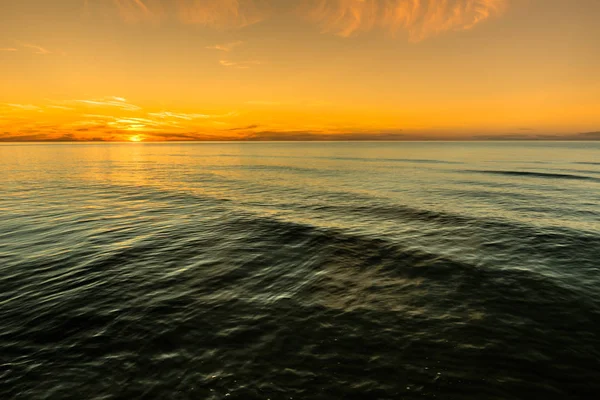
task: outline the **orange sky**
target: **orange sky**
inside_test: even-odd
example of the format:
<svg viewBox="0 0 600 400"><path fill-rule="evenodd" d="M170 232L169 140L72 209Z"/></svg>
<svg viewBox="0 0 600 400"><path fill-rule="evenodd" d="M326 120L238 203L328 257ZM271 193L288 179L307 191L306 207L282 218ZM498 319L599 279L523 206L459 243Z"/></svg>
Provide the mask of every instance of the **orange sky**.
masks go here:
<svg viewBox="0 0 600 400"><path fill-rule="evenodd" d="M0 141L77 140L235 140L386 139L599 138L600 120L600 0L110 0L21 0L0 2Z"/></svg>

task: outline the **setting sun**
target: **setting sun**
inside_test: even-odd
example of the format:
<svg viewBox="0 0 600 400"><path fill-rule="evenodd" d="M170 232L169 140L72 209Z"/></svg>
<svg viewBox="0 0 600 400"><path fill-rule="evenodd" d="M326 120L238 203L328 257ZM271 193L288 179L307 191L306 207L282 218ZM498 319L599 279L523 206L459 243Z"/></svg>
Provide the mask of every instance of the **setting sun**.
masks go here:
<svg viewBox="0 0 600 400"><path fill-rule="evenodd" d="M129 141L134 142L140 142L144 139L139 135L129 136Z"/></svg>

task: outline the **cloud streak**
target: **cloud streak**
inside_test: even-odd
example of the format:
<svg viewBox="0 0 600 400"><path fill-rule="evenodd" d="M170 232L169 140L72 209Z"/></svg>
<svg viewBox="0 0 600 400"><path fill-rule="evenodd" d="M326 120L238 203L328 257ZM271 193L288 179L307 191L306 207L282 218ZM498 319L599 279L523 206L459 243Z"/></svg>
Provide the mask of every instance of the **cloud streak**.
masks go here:
<svg viewBox="0 0 600 400"><path fill-rule="evenodd" d="M207 46L206 48L209 49L222 51L226 52L230 52L231 51L235 48L243 44L243 41L234 41L236 42L232 42L224 44L219 44L211 46Z"/></svg>
<svg viewBox="0 0 600 400"><path fill-rule="evenodd" d="M34 105L28 104L5 103L2 108L6 111L34 111L39 112L44 111L39 107Z"/></svg>
<svg viewBox="0 0 600 400"><path fill-rule="evenodd" d="M506 8L509 0L288 0L292 7L298 9L300 14L321 26L322 31L348 37L378 29L394 35L401 31L407 32L410 41L417 42L444 32L468 30L491 18L502 14ZM262 21L278 13L278 0L106 0L115 4L122 18L128 22L160 22L166 19L176 19L185 24L193 24L222 29L232 29L245 27ZM230 44L210 46L211 49L229 51L240 43L236 42Z"/></svg>
<svg viewBox="0 0 600 400"><path fill-rule="evenodd" d="M165 16L165 11L161 2L156 0L112 0L116 6L122 19L129 23L148 22L158 22Z"/></svg>
<svg viewBox="0 0 600 400"><path fill-rule="evenodd" d="M235 62L227 60L219 60L220 64L225 67L241 69L246 69L250 68L251 65L259 65L262 63L259 61L247 61Z"/></svg>
<svg viewBox="0 0 600 400"><path fill-rule="evenodd" d="M220 114L216 115L210 114L201 114L193 113L195 114L177 113L164 111L157 113L149 113L148 115L155 118L163 119L179 120L190 121L198 119L218 119L232 117L237 115L238 113L232 112L225 114Z"/></svg>
<svg viewBox="0 0 600 400"><path fill-rule="evenodd" d="M33 49L35 54L43 55L47 55L52 54L52 52L43 47L34 44L24 43L19 42L20 45L26 48Z"/></svg>
<svg viewBox="0 0 600 400"><path fill-rule="evenodd" d="M306 0L301 8L307 17L321 26L324 32L336 34L343 37L348 37L378 29L386 31L394 35L401 31L407 31L410 41L417 42L444 32L468 30L492 17L500 15L507 6L507 0Z"/></svg>
<svg viewBox="0 0 600 400"><path fill-rule="evenodd" d="M217 131L216 127L227 127L237 125L236 119L240 114L236 111L206 112L189 113L165 110L151 111L130 103L124 97L109 96L100 98L57 101L46 99L48 103L42 106L16 103L0 103L0 141L97 141L101 139L106 141L131 140L132 135L149 140L203 140L207 137L224 139L224 135L217 137L209 133Z"/></svg>
<svg viewBox="0 0 600 400"><path fill-rule="evenodd" d="M130 23L147 22L159 22L173 17L186 24L196 24L220 29L239 28L260 22L268 16L270 7L267 0L134 0L110 0L115 4L122 19Z"/></svg>
<svg viewBox="0 0 600 400"><path fill-rule="evenodd" d="M132 104L128 103L126 99L121 97L106 97L101 99L83 100L74 100L66 103L75 104L81 104L92 107L112 107L130 111L136 111L141 109L140 107Z"/></svg>
<svg viewBox="0 0 600 400"><path fill-rule="evenodd" d="M270 14L270 9L269 2L264 0L177 0L178 12L179 19L185 23L203 25L222 29L233 28L239 28L257 23L265 19Z"/></svg>

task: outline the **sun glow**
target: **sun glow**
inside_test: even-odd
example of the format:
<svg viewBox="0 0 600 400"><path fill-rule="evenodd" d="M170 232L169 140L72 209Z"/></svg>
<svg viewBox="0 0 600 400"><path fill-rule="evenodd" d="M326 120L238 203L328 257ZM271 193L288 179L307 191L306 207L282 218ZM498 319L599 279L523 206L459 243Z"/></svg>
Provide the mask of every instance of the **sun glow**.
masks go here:
<svg viewBox="0 0 600 400"><path fill-rule="evenodd" d="M140 142L144 139L139 135L129 136L129 141L134 142Z"/></svg>

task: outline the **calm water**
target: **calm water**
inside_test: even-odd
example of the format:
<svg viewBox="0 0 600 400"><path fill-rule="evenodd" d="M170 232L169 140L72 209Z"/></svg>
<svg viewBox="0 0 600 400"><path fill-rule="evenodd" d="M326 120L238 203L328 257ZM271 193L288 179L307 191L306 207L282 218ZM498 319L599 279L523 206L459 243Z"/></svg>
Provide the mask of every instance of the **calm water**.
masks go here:
<svg viewBox="0 0 600 400"><path fill-rule="evenodd" d="M600 143L520 143L418 143L68 144L0 145L0 399L423 399L596 399L600 390Z"/></svg>

